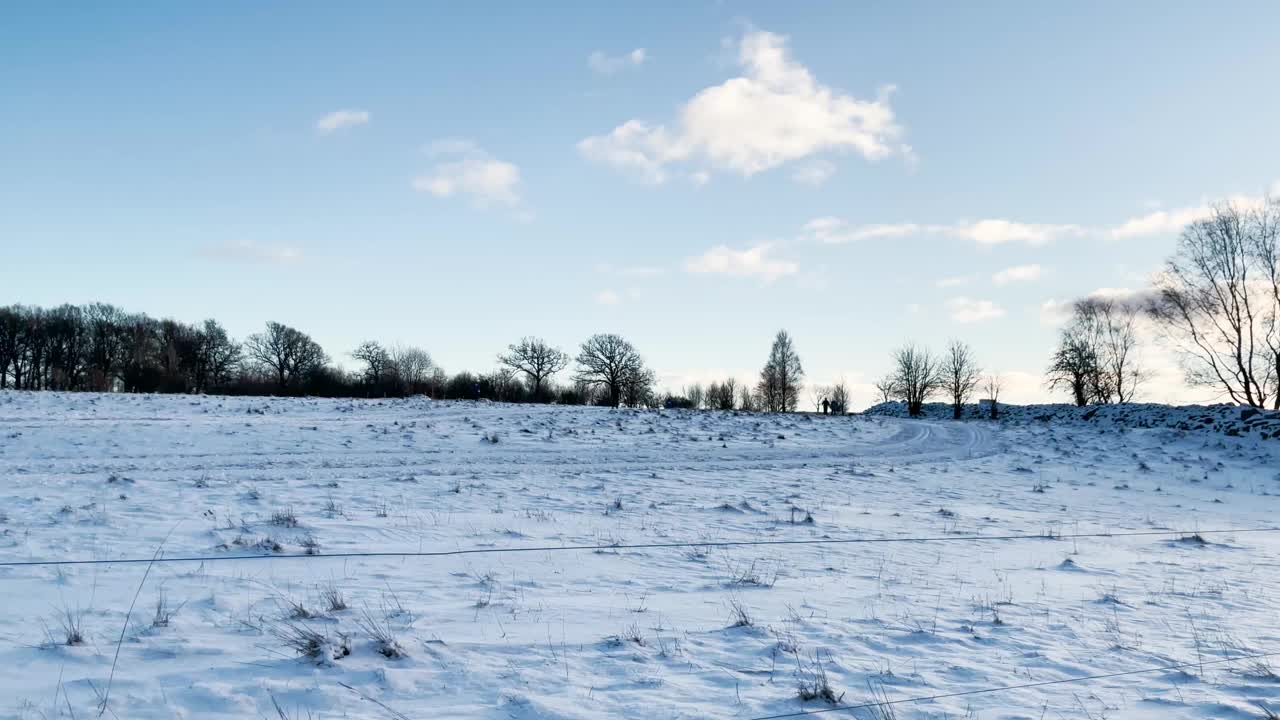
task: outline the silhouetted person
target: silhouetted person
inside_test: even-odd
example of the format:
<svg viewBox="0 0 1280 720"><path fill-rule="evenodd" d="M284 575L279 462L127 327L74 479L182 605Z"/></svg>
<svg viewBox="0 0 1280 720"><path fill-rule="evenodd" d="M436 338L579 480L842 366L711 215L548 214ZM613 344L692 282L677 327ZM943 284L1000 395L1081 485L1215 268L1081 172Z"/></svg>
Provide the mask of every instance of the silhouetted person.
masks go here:
<svg viewBox="0 0 1280 720"><path fill-rule="evenodd" d="M830 406L830 401L825 397L822 401L822 410L824 415L829 414Z"/></svg>

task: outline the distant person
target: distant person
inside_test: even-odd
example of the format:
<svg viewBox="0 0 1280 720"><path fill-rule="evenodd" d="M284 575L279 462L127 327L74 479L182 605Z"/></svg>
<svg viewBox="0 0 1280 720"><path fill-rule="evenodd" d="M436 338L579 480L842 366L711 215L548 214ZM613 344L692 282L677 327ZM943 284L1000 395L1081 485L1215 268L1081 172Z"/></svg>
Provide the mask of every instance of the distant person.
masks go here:
<svg viewBox="0 0 1280 720"><path fill-rule="evenodd" d="M822 410L824 415L829 414L830 408L830 403L827 398L823 398L822 403Z"/></svg>

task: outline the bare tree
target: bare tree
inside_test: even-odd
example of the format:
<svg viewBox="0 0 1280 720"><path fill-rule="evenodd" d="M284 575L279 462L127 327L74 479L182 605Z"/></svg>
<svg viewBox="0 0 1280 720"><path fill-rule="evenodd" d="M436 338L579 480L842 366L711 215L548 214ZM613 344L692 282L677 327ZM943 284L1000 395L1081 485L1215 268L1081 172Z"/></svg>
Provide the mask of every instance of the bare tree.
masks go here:
<svg viewBox="0 0 1280 720"><path fill-rule="evenodd" d="M889 402L902 395L894 383L893 374L876 381L875 386L881 397L881 402Z"/></svg>
<svg viewBox="0 0 1280 720"><path fill-rule="evenodd" d="M372 387L382 386L394 380L392 363L390 353L379 343L375 341L366 341L356 348L351 354L353 358L365 364L362 377L365 384Z"/></svg>
<svg viewBox="0 0 1280 720"><path fill-rule="evenodd" d="M86 361L89 371L89 389L105 392L113 388L118 378L123 351L122 327L126 318L126 313L115 306L103 303L93 303L84 308L84 316L89 338L88 356Z"/></svg>
<svg viewBox="0 0 1280 720"><path fill-rule="evenodd" d="M808 386L808 395L809 401L814 405L814 412L821 412L823 400L828 398L830 394L830 387L825 385L812 384Z"/></svg>
<svg viewBox="0 0 1280 720"><path fill-rule="evenodd" d="M1214 388L1237 403L1266 408L1269 400L1280 410L1280 267L1277 262L1280 233L1280 202L1274 197L1257 209L1226 205L1215 207L1210 218L1190 224L1183 231L1174 255L1167 261L1165 271L1157 281L1158 302L1151 311L1183 356L1187 380L1194 385Z"/></svg>
<svg viewBox="0 0 1280 720"><path fill-rule="evenodd" d="M829 397L831 412L834 414L842 415L848 412L849 402L849 390L846 382L843 378L829 387Z"/></svg>
<svg viewBox="0 0 1280 720"><path fill-rule="evenodd" d="M1270 197L1265 208L1255 211L1250 247L1254 262L1260 270L1264 310L1260 311L1260 321L1266 332L1265 341L1271 357L1271 394L1273 398L1273 409L1280 410L1280 198Z"/></svg>
<svg viewBox="0 0 1280 720"><path fill-rule="evenodd" d="M689 402L692 409L702 409L706 398L706 394L702 385L697 382L684 391L684 395Z"/></svg>
<svg viewBox="0 0 1280 720"><path fill-rule="evenodd" d="M632 407L656 407L658 403L654 390L656 383L656 374L650 369L641 366L633 367L624 377L621 388L621 398L622 404Z"/></svg>
<svg viewBox="0 0 1280 720"><path fill-rule="evenodd" d="M706 404L708 409L725 411L734 409L737 401L737 388L736 379L729 378L723 383L711 383L706 390Z"/></svg>
<svg viewBox="0 0 1280 720"><path fill-rule="evenodd" d="M509 367L500 367L493 371L487 379L492 388L494 399L504 402L513 401L520 389L516 375L517 371Z"/></svg>
<svg viewBox="0 0 1280 720"><path fill-rule="evenodd" d="M207 319L197 333L196 361L193 381L195 392L205 392L211 388L229 382L241 357L241 346L232 340L224 328L215 319Z"/></svg>
<svg viewBox="0 0 1280 720"><path fill-rule="evenodd" d="M719 404L719 409L726 410L734 410L737 403L737 399L736 395L738 388L737 380L732 377L728 377L721 385L721 398ZM750 409L745 407L742 409Z"/></svg>
<svg viewBox="0 0 1280 720"><path fill-rule="evenodd" d="M0 307L0 390L8 387L9 377L14 378L14 388L20 388L21 374L19 368L20 356L19 358L20 339L23 334L23 319L20 306Z"/></svg>
<svg viewBox="0 0 1280 720"><path fill-rule="evenodd" d="M310 374L320 369L327 363L328 359L322 348L306 334L288 326L268 321L265 332L252 335L245 341L245 357L274 376L278 389L283 390L297 386Z"/></svg>
<svg viewBox="0 0 1280 720"><path fill-rule="evenodd" d="M420 347L396 345L388 350L391 371L401 384L404 392L408 394L432 394L434 374L437 370L430 354ZM444 371L439 371L442 379ZM443 386L443 378L439 384Z"/></svg>
<svg viewBox="0 0 1280 720"><path fill-rule="evenodd" d="M738 408L747 412L758 412L763 406L763 400L758 393L753 393L750 387L742 384L739 388Z"/></svg>
<svg viewBox="0 0 1280 720"><path fill-rule="evenodd" d="M762 371L757 388L763 402L763 409L770 412L791 412L797 408L804 374L800 359L794 348L793 340L785 330L780 330L776 336L768 359Z"/></svg>
<svg viewBox="0 0 1280 720"><path fill-rule="evenodd" d="M428 389L428 395L434 399L442 398L447 381L447 375L444 369L438 366L432 366L429 371L428 377L426 381ZM428 355L428 361L430 360Z"/></svg>
<svg viewBox="0 0 1280 720"><path fill-rule="evenodd" d="M129 392L147 392L155 389L160 371L155 362L161 351L158 343L157 321L143 314L134 314L125 319L122 325L123 347L121 377L123 388Z"/></svg>
<svg viewBox="0 0 1280 720"><path fill-rule="evenodd" d="M991 374L985 378L983 389L989 405L989 413L990 419L994 420L998 419L998 411L999 397L1003 387L1003 378L998 374Z"/></svg>
<svg viewBox="0 0 1280 720"><path fill-rule="evenodd" d="M951 399L954 419L962 419L963 409L981 379L981 370L970 346L960 340L953 340L949 345L942 361L941 371L944 389Z"/></svg>
<svg viewBox="0 0 1280 720"><path fill-rule="evenodd" d="M590 337L582 345L576 360L579 367L575 379L587 385L605 390L608 404L613 407L618 407L622 401L624 387L637 381L645 369L642 358L631 343L616 334L598 334Z"/></svg>
<svg viewBox="0 0 1280 720"><path fill-rule="evenodd" d="M720 407L721 387L719 383L714 381L709 383L705 391L705 403L708 410L714 410L725 409Z"/></svg>
<svg viewBox="0 0 1280 720"><path fill-rule="evenodd" d="M533 399L539 403L542 399L542 388L545 381L566 368L569 362L569 356L564 352L540 339L532 337L524 337L518 343L510 345L508 352L498 357L499 363L513 370L526 375L532 387Z"/></svg>
<svg viewBox="0 0 1280 720"><path fill-rule="evenodd" d="M1101 404L1131 402L1145 376L1138 359L1138 320L1148 305L1142 295L1135 298L1114 298L1092 297L1080 300L1073 304L1073 314L1068 328L1078 341L1087 345L1095 363L1087 380L1089 400Z"/></svg>
<svg viewBox="0 0 1280 720"><path fill-rule="evenodd" d="M1062 329L1058 347L1053 354L1046 378L1046 385L1052 390L1063 389L1068 390L1077 406L1085 406L1099 391L1099 364L1093 340L1086 330L1073 323Z"/></svg>
<svg viewBox="0 0 1280 720"><path fill-rule="evenodd" d="M892 376L891 385L906 404L910 417L918 417L921 413L925 402L943 386L942 365L939 359L928 350L912 344L908 344L894 352L895 371Z"/></svg>

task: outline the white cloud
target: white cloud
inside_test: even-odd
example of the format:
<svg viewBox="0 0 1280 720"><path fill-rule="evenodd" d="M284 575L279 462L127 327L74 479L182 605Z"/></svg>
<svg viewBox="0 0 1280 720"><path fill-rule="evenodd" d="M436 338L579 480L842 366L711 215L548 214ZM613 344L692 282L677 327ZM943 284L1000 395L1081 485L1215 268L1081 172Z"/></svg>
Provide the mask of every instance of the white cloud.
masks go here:
<svg viewBox="0 0 1280 720"><path fill-rule="evenodd" d="M1179 233L1187 224L1209 217L1212 209L1206 205L1170 210L1161 210L1130 219L1110 230L1109 235L1116 240L1142 236Z"/></svg>
<svg viewBox="0 0 1280 720"><path fill-rule="evenodd" d="M1081 235L1086 232L1082 226L1067 224L1031 224L1001 219L987 219L974 222L959 222L947 225L937 224L898 223L853 225L835 217L827 216L809 221L803 228L806 235L812 239L829 244L837 244L869 239L902 237L916 234L955 237L971 240L981 245L994 245L1015 242L1022 242L1032 245L1042 245L1060 237Z"/></svg>
<svg viewBox="0 0 1280 720"><path fill-rule="evenodd" d="M817 159L798 167L792 175L792 180L798 183L813 186L820 186L833 176L836 171L836 166L827 160Z"/></svg>
<svg viewBox="0 0 1280 720"><path fill-rule="evenodd" d="M1001 219L986 219L971 223L960 223L947 227L937 229L936 231L972 240L982 245L993 245L1017 242L1022 242L1032 245L1042 245L1062 236L1084 234L1084 229L1078 225L1060 224L1031 224Z"/></svg>
<svg viewBox="0 0 1280 720"><path fill-rule="evenodd" d="M743 35L738 45L738 61L743 74L698 92L683 105L672 128L632 119L607 134L585 138L577 146L586 158L634 172L650 182L662 182L666 177L665 168L672 163L691 162L748 176L828 151L853 151L872 161L897 153L906 155L910 149L900 142L902 132L888 103L892 86L883 87L875 101L861 100L819 83L806 68L790 57L784 36L754 30Z"/></svg>
<svg viewBox="0 0 1280 720"><path fill-rule="evenodd" d="M869 239L925 235L961 238L986 246L1016 243L1039 246L1065 238L1108 235L1116 239L1159 234L1176 234L1189 223L1208 217L1212 212L1212 203L1205 201L1198 205L1168 210L1155 210L1113 226L1088 226L1070 223L1030 223L1000 218L988 218L975 221L964 220L945 224L922 224L911 222L868 224L856 225L834 216L818 217L805 224L802 231L804 239L831 244L837 244ZM1225 198L1222 202L1244 209L1258 209L1267 201L1264 195L1234 195ZM1280 198L1280 180L1270 188L1271 197ZM1017 279L1035 279L1035 277L1009 278L1005 281Z"/></svg>
<svg viewBox="0 0 1280 720"><path fill-rule="evenodd" d="M617 305L620 301L620 296L615 291L609 290L604 290L597 294L595 298L597 304L604 305Z"/></svg>
<svg viewBox="0 0 1280 720"><path fill-rule="evenodd" d="M1214 202L1204 201L1196 205L1166 210L1158 210L1132 218L1110 229L1109 234L1112 239L1124 239L1156 235L1174 235L1180 233L1185 226L1212 216ZM1254 209L1262 207L1266 200L1266 195L1237 195L1228 196L1223 202L1244 209ZM1280 181L1276 181L1268 191L1271 197L1280 197Z"/></svg>
<svg viewBox="0 0 1280 720"><path fill-rule="evenodd" d="M1051 298L1040 305L1039 312L1039 318L1041 326L1050 327L1056 326L1064 322L1070 316L1072 303L1069 301L1060 301Z"/></svg>
<svg viewBox="0 0 1280 720"><path fill-rule="evenodd" d="M771 246L768 244L760 244L745 250L735 250L724 245L719 245L710 249L701 255L687 260L684 266L685 272L700 273L725 274L735 276L757 276L766 282L770 282L782 276L793 275L799 271L799 265L790 261L770 258Z"/></svg>
<svg viewBox="0 0 1280 720"><path fill-rule="evenodd" d="M1040 265L1036 264L1030 264L1011 267L1007 268L996 273L992 276L993 283L997 285L1005 285L1017 282L1028 282L1036 280L1040 278L1042 274L1042 269Z"/></svg>
<svg viewBox="0 0 1280 720"><path fill-rule="evenodd" d="M221 261L259 264L292 265L300 263L304 257L301 250L294 246L263 244L248 240L235 240L206 246L199 250L199 254L205 257Z"/></svg>
<svg viewBox="0 0 1280 720"><path fill-rule="evenodd" d="M1074 300L1060 301L1056 299L1048 299L1039 306L1039 319L1041 326L1052 327L1060 325L1070 319L1073 312ZM1129 288L1112 288L1105 287L1095 289L1084 297L1093 299L1112 300L1122 304L1127 301L1138 304L1150 296L1150 290L1136 290Z"/></svg>
<svg viewBox="0 0 1280 720"><path fill-rule="evenodd" d="M868 239L901 237L926 231L928 229L912 223L890 224L877 224L853 226L836 217L826 216L809 221L803 227L804 234L811 239L828 244L839 244Z"/></svg>
<svg viewBox="0 0 1280 720"><path fill-rule="evenodd" d="M841 219L830 216L824 216L809 221L803 227L804 232L815 240L828 243L836 243L845 242L846 223Z"/></svg>
<svg viewBox="0 0 1280 720"><path fill-rule="evenodd" d="M590 137L579 142L577 146L580 152L589 159L611 165L634 174L647 182L657 184L666 181L665 163L666 147L669 143L665 129L660 127L654 128L638 120L630 120L616 128L607 135Z"/></svg>
<svg viewBox="0 0 1280 720"><path fill-rule="evenodd" d="M961 296L946 300L946 306L953 320L962 323L972 323L984 321L1001 317L1005 315L1005 310L991 301L973 299Z"/></svg>
<svg viewBox="0 0 1280 720"><path fill-rule="evenodd" d="M1116 288L1104 287L1096 289L1087 296L1091 298L1117 300L1129 299L1143 294L1143 292L1128 288Z"/></svg>
<svg viewBox="0 0 1280 720"><path fill-rule="evenodd" d="M974 275L961 275L943 278L936 281L935 286L939 288L947 288L963 286L973 282Z"/></svg>
<svg viewBox="0 0 1280 720"><path fill-rule="evenodd" d="M615 56L608 55L602 51L594 51L589 56L587 62L590 69L598 74L605 75L613 74L627 67L637 67L643 64L647 58L647 54L645 48L637 48L627 53Z"/></svg>
<svg viewBox="0 0 1280 720"><path fill-rule="evenodd" d="M321 134L328 134L341 129L367 124L371 119L371 115L368 111L349 109L345 109L329 113L320 118L316 123L316 130Z"/></svg>
<svg viewBox="0 0 1280 720"><path fill-rule="evenodd" d="M427 174L414 178L412 185L416 190L444 198L462 195L469 196L477 206L484 207L494 204L518 206L521 200L517 190L520 180L519 168L514 164L496 159L471 141L456 139L437 141L430 146L429 152L438 162Z"/></svg>

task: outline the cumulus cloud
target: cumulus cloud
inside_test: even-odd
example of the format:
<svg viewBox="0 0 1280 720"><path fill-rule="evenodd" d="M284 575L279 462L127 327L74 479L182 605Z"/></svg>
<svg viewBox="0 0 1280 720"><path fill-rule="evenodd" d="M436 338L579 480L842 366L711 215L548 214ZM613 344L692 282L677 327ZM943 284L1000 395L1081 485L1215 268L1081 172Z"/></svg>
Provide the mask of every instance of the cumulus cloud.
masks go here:
<svg viewBox="0 0 1280 720"><path fill-rule="evenodd" d="M1078 225L1031 224L1001 219L986 219L971 223L961 223L940 230L955 236L972 240L981 245L994 245L1021 242L1031 245L1042 245L1063 236L1083 234L1084 229Z"/></svg>
<svg viewBox="0 0 1280 720"><path fill-rule="evenodd" d="M686 162L747 176L830 151L856 153L872 161L897 153L907 155L911 149L901 142L902 131L888 102L893 86L883 87L874 101L859 99L819 83L808 69L790 57L784 36L762 31L751 31L739 39L737 60L742 74L702 90L685 102L671 126L631 119L606 134L585 138L577 147L588 159L618 167L653 183L665 181L670 164Z"/></svg>
<svg viewBox="0 0 1280 720"><path fill-rule="evenodd" d="M616 55L609 55L601 51L594 51L588 57L587 63L591 70L602 75L609 75L629 67L637 67L643 64L647 58L647 54L645 48L637 48L627 53Z"/></svg>
<svg viewBox="0 0 1280 720"><path fill-rule="evenodd" d="M1006 314L1004 309L989 300L977 300L962 296L946 300L946 306L953 320L960 323L976 323L1001 317Z"/></svg>
<svg viewBox="0 0 1280 720"><path fill-rule="evenodd" d="M371 115L368 111L351 109L343 109L323 115L316 123L316 130L321 134L328 134L338 130L367 124L371 119Z"/></svg>
<svg viewBox="0 0 1280 720"><path fill-rule="evenodd" d="M1027 282L1034 281L1040 278L1042 274L1042 269L1040 265L1036 264L1029 264L1017 266L1007 268L996 273L992 277L993 283L997 285L1005 285L1018 282Z"/></svg>
<svg viewBox="0 0 1280 720"><path fill-rule="evenodd" d="M302 251L297 247L285 245L264 244L249 240L233 240L203 247L198 251L201 256L219 261L255 264L292 265L300 263L303 258Z"/></svg>
<svg viewBox="0 0 1280 720"><path fill-rule="evenodd" d="M684 264L685 272L696 273L722 274L745 277L757 277L766 282L771 282L779 277L796 274L800 267L794 262L771 257L772 246L766 243L757 245L744 250L736 250L724 245L719 245L710 249L701 255L690 258Z"/></svg>
<svg viewBox="0 0 1280 720"><path fill-rule="evenodd" d="M412 184L415 189L442 198L467 195L479 208L494 205L517 206L522 202L518 190L521 175L516 165L495 158L471 141L458 139L433 142L428 152L437 162L429 172L414 179Z"/></svg>

